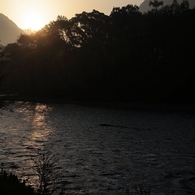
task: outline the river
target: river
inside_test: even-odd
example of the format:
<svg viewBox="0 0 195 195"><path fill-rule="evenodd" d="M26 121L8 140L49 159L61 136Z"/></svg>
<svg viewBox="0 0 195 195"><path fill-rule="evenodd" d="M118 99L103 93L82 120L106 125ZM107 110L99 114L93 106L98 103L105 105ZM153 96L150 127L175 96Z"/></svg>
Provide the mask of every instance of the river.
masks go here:
<svg viewBox="0 0 195 195"><path fill-rule="evenodd" d="M22 178L29 178L30 183L34 183L33 161L32 160L37 154L39 150L49 150L54 154L59 155L59 168L61 171L61 177L70 182L67 187L67 192L74 193L95 195L102 194L125 194L126 189L133 190L135 184L144 183L152 188L151 194L195 194L195 113L172 111L132 109L123 107L112 107L70 104L52 104L21 102L16 102L9 106L10 110L0 110L0 162L4 164L4 169L16 173Z"/></svg>

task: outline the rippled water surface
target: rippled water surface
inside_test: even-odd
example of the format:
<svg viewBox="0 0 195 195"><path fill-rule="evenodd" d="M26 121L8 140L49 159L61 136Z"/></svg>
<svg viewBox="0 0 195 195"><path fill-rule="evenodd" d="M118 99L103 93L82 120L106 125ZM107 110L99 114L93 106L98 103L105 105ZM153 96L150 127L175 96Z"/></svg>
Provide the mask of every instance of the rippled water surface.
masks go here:
<svg viewBox="0 0 195 195"><path fill-rule="evenodd" d="M81 194L124 194L125 189L133 189L132 185L136 184L143 181L152 188L152 194L195 194L195 117L194 113L172 112L145 111L126 109L86 106L59 104L49 104L17 102L11 105L13 112L2 110L0 114L0 162L4 162L5 168L18 174L24 178L28 177L33 181L32 159L37 155L38 150L50 149L54 154L59 154L60 161L59 164L62 171L62 177L71 183L66 187L69 192L77 192Z"/></svg>

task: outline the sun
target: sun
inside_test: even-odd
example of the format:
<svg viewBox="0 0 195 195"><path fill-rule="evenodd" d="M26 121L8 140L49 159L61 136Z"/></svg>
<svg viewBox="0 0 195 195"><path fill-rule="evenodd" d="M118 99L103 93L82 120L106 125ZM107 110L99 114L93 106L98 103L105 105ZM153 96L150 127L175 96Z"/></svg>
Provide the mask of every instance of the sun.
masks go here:
<svg viewBox="0 0 195 195"><path fill-rule="evenodd" d="M28 11L26 11L26 12L23 16L23 28L32 30L33 31L37 31L44 27L46 24L45 22L43 12L42 14L39 10L33 9L28 9Z"/></svg>

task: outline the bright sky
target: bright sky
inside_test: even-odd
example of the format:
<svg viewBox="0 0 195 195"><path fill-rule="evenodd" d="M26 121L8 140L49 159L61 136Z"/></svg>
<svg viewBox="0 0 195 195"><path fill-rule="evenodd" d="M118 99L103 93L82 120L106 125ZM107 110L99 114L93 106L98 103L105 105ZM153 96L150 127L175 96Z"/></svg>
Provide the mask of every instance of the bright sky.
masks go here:
<svg viewBox="0 0 195 195"><path fill-rule="evenodd" d="M65 16L69 19L73 17L78 13L82 13L83 11L90 12L95 9L108 15L111 13L113 7L120 7L125 6L129 4L138 5L138 6L145 0L0 0L0 13L5 15L14 22L22 29L26 29L37 30L41 28L47 24L51 21L56 20L57 16L60 15Z"/></svg>

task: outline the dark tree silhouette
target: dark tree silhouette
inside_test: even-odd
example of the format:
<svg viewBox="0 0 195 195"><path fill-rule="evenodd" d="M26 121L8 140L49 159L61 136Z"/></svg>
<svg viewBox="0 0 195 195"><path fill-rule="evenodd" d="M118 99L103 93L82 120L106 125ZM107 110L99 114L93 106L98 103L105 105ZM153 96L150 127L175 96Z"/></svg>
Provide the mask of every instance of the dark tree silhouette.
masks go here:
<svg viewBox="0 0 195 195"><path fill-rule="evenodd" d="M149 6L152 6L155 10L159 10L157 9L161 6L163 6L163 1L153 0L155 1L150 1L149 4Z"/></svg>
<svg viewBox="0 0 195 195"><path fill-rule="evenodd" d="M188 10L189 8L189 4L188 0L183 0L181 4L180 3L180 7L181 11Z"/></svg>
<svg viewBox="0 0 195 195"><path fill-rule="evenodd" d="M63 16L58 16L56 20L52 21L39 31L30 35L21 35L16 43L7 45L4 51L10 54L9 69L9 74L6 74L5 82L10 91L16 92L21 95L33 97L44 97L83 100L153 101L173 101L180 100L185 101L191 99L192 103L195 96L191 89L193 88L195 75L193 47L195 44L194 36L195 32L194 17L195 19L195 9L189 9L187 0L184 0L180 5L174 0L171 6L165 6L160 9L162 5L161 1L152 1L151 5L156 10L142 14L137 6L129 5L122 7L113 8L109 16L95 10L91 12L82 12L69 20Z"/></svg>

